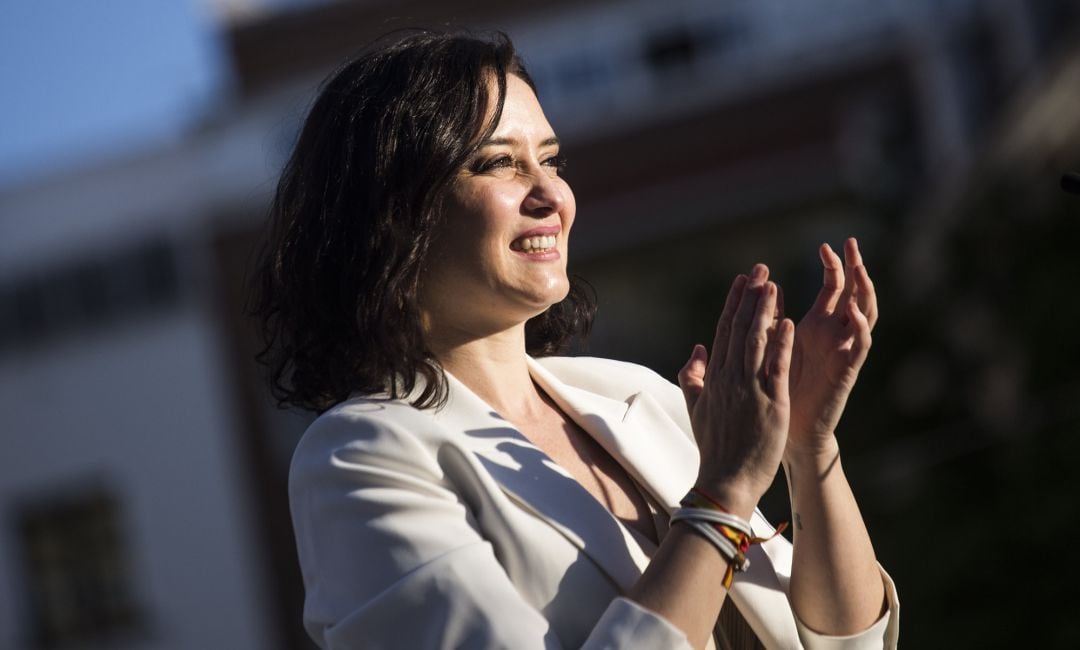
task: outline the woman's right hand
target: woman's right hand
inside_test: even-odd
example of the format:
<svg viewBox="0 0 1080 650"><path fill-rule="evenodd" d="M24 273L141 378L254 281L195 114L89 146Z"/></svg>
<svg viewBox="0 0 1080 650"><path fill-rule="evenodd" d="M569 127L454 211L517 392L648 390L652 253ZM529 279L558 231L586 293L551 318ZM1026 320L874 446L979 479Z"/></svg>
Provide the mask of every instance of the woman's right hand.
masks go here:
<svg viewBox="0 0 1080 650"><path fill-rule="evenodd" d="M748 519L758 501L774 480L785 448L790 416L788 383L795 324L789 319L777 320L777 286L768 280L768 268L758 263L748 277L741 275L735 279L718 322L710 359L703 345L696 345L689 360L679 373L679 383L685 396L701 459L697 487L711 495L734 514Z"/></svg>

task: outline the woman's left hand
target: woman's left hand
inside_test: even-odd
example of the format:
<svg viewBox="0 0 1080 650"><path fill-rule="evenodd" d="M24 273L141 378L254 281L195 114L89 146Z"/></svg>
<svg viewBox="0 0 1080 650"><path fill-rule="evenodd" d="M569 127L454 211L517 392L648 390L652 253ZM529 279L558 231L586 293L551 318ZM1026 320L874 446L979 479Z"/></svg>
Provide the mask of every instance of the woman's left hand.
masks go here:
<svg viewBox="0 0 1080 650"><path fill-rule="evenodd" d="M827 243L818 249L824 268L823 286L812 308L796 327L790 381L791 419L785 457L830 454L836 454L835 429L871 345L871 332L879 316L874 288L863 262L855 238L849 238L844 245L844 264Z"/></svg>

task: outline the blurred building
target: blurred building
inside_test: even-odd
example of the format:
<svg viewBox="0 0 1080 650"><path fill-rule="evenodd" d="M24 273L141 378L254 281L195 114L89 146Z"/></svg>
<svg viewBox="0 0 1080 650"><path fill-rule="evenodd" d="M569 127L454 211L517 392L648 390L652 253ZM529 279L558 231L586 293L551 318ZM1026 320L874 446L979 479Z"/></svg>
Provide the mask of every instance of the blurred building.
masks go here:
<svg viewBox="0 0 1080 650"><path fill-rule="evenodd" d="M820 279L814 248L822 240L857 234L870 254L889 254L908 240L894 233L934 232L943 189L976 177L988 132L1004 128L1001 145L1044 151L1062 141L1038 137L1038 128L1068 128L1075 142L1080 113L1016 114L1007 128L998 126L1016 96L1033 106L1063 91L1060 83L1035 84L1046 70L1074 70L1078 2L1005 0L787 2L780 0L550 3L495 2L275 2L217 2L234 85L213 112L180 142L8 187L0 192L0 403L4 433L0 449L0 648L308 648L300 625L302 588L295 561L285 490L287 460L309 417L274 409L252 358L259 348L256 328L244 317L245 285L275 179L319 81L339 61L375 37L396 27L458 25L506 30L520 48L570 160L569 179L579 200L572 267L596 286L602 310L590 352L639 361L671 376L694 340L706 340L732 275L763 258L783 280L790 305L808 304Z"/></svg>

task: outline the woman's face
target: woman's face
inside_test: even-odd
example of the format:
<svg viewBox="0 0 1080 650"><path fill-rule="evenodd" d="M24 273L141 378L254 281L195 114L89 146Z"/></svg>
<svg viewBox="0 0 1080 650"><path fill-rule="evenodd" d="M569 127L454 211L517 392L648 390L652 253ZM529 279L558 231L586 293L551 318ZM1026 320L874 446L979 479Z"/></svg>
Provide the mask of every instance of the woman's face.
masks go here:
<svg viewBox="0 0 1080 650"><path fill-rule="evenodd" d="M531 88L519 78L508 74L506 98L499 123L489 139L482 144L475 157L459 171L446 200L444 218L434 238L422 279L420 302L428 329L453 328L470 334L487 335L523 322L565 298L570 288L566 272L568 235L575 216L575 201L569 186L559 175L562 162L558 142Z"/></svg>

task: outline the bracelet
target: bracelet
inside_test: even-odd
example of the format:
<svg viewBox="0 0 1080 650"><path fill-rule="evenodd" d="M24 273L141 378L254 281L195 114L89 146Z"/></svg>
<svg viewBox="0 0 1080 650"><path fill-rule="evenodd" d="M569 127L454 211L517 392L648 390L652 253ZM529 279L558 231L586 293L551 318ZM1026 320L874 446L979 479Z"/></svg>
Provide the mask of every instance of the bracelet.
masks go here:
<svg viewBox="0 0 1080 650"><path fill-rule="evenodd" d="M789 527L789 522L782 522L775 529L773 534L768 537L754 537L750 524L736 517L713 497L699 488L693 487L679 503L684 508L691 508L697 510L713 511L731 516L743 525L735 527L748 536L751 544L760 543L771 539L784 532ZM716 520L712 520L721 525L732 525ZM716 515L707 515L711 517Z"/></svg>
<svg viewBox="0 0 1080 650"><path fill-rule="evenodd" d="M680 501L680 505L684 506L695 507L718 510L718 511L730 514L730 511L722 505L715 499L699 488L693 487L684 498Z"/></svg>
<svg viewBox="0 0 1080 650"><path fill-rule="evenodd" d="M734 515L713 510L687 507L683 507L676 511L672 516L672 520L694 519L715 524L721 524L740 532L747 536L752 536L752 530L749 523Z"/></svg>
<svg viewBox="0 0 1080 650"><path fill-rule="evenodd" d="M681 521L707 540L718 550L728 563L722 582L725 589L730 588L735 571L741 572L749 568L750 562L743 552L737 548L727 539L711 526L706 523L691 519L681 519L673 521Z"/></svg>
<svg viewBox="0 0 1080 650"><path fill-rule="evenodd" d="M754 537L751 524L731 513L707 493L695 487L680 502L681 508L672 513L671 523L682 521L713 544L729 563L723 581L724 588L729 588L735 572L745 571L751 565L746 555L751 545L762 543L782 533L788 526L787 522L781 523L770 537Z"/></svg>

